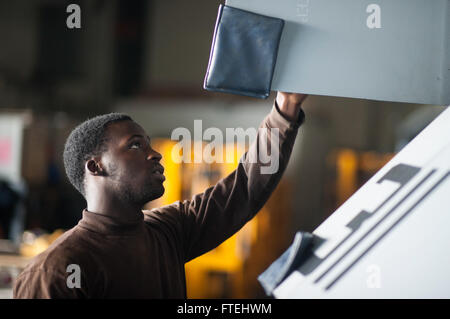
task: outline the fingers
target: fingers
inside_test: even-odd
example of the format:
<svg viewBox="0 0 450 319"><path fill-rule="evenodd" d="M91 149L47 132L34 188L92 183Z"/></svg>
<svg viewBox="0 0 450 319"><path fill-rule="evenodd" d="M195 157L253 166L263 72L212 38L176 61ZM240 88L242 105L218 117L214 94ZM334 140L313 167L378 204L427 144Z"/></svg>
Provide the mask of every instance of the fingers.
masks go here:
<svg viewBox="0 0 450 319"><path fill-rule="evenodd" d="M301 104L308 96L307 94L297 93L283 92L279 91L277 95L277 101L285 101L289 103L290 104Z"/></svg>

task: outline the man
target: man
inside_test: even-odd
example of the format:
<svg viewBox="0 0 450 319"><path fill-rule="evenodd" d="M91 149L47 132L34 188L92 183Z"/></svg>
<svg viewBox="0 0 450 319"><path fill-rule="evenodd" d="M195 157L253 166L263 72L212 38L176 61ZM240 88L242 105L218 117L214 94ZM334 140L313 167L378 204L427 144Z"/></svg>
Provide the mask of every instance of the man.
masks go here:
<svg viewBox="0 0 450 319"><path fill-rule="evenodd" d="M272 174L261 174L262 163L248 160L257 157L258 147L262 143L270 144L271 134L258 134L256 140L242 158L234 172L200 194L195 195L191 200L178 201L170 205L147 211L141 211L144 204L163 195L164 170L160 163L161 155L152 149L147 135L143 129L126 115L114 113L97 117L83 123L71 133L66 143L64 154L64 163L69 180L85 197L87 206L78 225L63 234L44 252L36 257L16 279L13 293L15 298L186 298L184 263L216 247L236 232L259 211L277 185L288 162L298 129L305 117L300 105L307 95L278 92L273 109L260 125L265 129L279 129L279 143L270 147L279 147L279 169Z"/></svg>

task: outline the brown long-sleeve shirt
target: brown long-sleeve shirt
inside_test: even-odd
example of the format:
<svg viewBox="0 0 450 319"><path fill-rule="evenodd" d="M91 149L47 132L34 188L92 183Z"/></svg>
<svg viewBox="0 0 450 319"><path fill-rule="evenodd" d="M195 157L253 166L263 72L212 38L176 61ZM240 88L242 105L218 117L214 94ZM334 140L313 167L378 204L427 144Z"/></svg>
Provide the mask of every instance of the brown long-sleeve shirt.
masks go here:
<svg viewBox="0 0 450 319"><path fill-rule="evenodd" d="M260 158L255 156L263 143L270 144L271 134L263 134L259 130L256 139L241 159L235 171L202 193L196 195L191 199L143 212L141 221L131 224L124 224L108 216L84 210L82 218L76 226L63 234L44 252L37 256L33 260L16 279L13 292L14 298L186 298L186 288L184 264L190 260L214 248L236 232L259 211L277 185L287 165L299 127L303 123L304 115L302 111L297 122L291 123L283 117L275 104L270 113L261 124L260 128L279 128L279 168L274 174L261 174L261 168L268 165L250 159Z"/></svg>

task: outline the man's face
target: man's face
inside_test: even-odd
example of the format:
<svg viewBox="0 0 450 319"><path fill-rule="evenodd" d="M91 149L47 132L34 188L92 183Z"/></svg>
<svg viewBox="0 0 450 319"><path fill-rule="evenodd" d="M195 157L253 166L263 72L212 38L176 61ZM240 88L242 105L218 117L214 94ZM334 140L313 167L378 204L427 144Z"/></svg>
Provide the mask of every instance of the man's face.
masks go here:
<svg viewBox="0 0 450 319"><path fill-rule="evenodd" d="M121 121L109 124L105 134L107 138L106 145L107 149L102 154L101 160L106 173L108 188L114 192L121 200L134 205L138 205L142 206L146 203L162 196L164 192L163 182L165 178L163 174L164 169L160 163L161 155L150 147L150 140L146 133L141 126L132 121Z"/></svg>

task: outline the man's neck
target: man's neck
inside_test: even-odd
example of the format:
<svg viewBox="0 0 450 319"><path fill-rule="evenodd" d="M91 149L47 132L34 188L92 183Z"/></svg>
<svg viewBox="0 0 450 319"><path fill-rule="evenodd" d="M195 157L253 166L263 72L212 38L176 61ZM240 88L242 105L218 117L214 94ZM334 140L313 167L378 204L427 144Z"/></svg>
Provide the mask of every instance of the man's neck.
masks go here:
<svg viewBox="0 0 450 319"><path fill-rule="evenodd" d="M104 196L97 195L94 199L87 199L87 210L90 212L108 216L115 220L119 223L127 224L142 221L142 212L141 207L136 206L129 203L125 203L117 199L112 198L108 198Z"/></svg>

